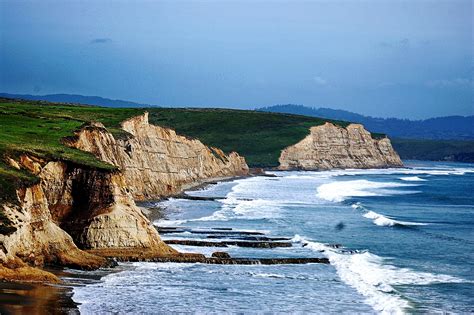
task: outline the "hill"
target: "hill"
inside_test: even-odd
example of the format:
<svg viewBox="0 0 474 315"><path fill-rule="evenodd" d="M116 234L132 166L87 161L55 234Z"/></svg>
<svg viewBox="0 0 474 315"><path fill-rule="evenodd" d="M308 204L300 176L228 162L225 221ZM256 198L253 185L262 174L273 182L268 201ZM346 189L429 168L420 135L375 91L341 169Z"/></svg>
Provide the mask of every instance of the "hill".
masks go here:
<svg viewBox="0 0 474 315"><path fill-rule="evenodd" d="M366 116L343 110L337 110L326 108L312 108L300 105L279 105L257 109L260 111L286 113L349 121L361 123L369 130L386 134L393 138L444 140L474 140L474 116L452 116L432 118L424 120L412 120L392 118L377 118Z"/></svg>
<svg viewBox="0 0 474 315"><path fill-rule="evenodd" d="M58 94L40 95L18 94L0 93L0 97L4 98L17 99L27 100L44 101L57 103L76 104L83 104L99 106L110 107L141 107L156 106L154 105L144 104L128 101L120 100L116 100L94 96L88 96L72 94Z"/></svg>

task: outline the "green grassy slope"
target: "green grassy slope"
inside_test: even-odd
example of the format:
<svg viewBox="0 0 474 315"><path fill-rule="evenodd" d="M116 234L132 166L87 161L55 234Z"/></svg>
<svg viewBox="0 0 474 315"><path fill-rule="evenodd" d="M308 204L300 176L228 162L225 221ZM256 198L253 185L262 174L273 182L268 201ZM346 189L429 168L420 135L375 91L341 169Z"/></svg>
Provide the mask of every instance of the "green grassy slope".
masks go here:
<svg viewBox="0 0 474 315"><path fill-rule="evenodd" d="M29 153L41 158L73 161L87 166L108 169L114 167L98 160L90 154L82 151L66 147L60 142L63 137L69 136L84 123L91 120L98 120L103 122L115 132L120 132L118 127L121 121L143 111L123 109L118 110L93 107L44 104L40 106L38 102L13 101L0 99L0 200L14 196L15 189L23 182L30 183L37 179L27 172L16 170L5 163L5 156L17 156L22 153Z"/></svg>

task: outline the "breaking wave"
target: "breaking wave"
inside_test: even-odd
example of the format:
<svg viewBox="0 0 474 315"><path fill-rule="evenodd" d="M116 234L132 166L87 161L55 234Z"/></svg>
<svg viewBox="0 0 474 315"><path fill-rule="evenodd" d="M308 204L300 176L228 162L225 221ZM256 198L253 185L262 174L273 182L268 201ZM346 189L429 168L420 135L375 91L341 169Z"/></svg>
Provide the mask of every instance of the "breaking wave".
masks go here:
<svg viewBox="0 0 474 315"><path fill-rule="evenodd" d="M417 226L428 225L425 223L409 222L405 221L401 221L389 218L389 217L382 215L372 211L368 211L363 215L365 218L372 219L374 223L375 224L379 226Z"/></svg>
<svg viewBox="0 0 474 315"><path fill-rule="evenodd" d="M392 314L402 314L411 308L410 301L406 299L398 292L394 286L401 285L425 285L437 283L458 283L465 282L465 280L452 276L440 274L434 274L426 272L419 272L406 268L400 268L384 263L384 259L367 251L360 252L356 251L349 252L344 250L331 248L321 243L309 241L296 234L292 240L294 243L305 244L306 247L317 252L322 252L336 269L338 274L342 281L354 288L365 297L365 302L378 312Z"/></svg>
<svg viewBox="0 0 474 315"><path fill-rule="evenodd" d="M377 182L360 179L362 180L341 181L337 181L320 185L317 189L317 196L322 199L333 202L341 202L351 197L380 196L386 196L398 194L402 194L417 193L417 191L406 191L396 190L393 188L408 187L413 187L418 185L392 182Z"/></svg>
<svg viewBox="0 0 474 315"><path fill-rule="evenodd" d="M367 209L359 202L350 205L354 209L360 210L364 212L363 217L373 220L373 223L379 226L418 226L429 225L426 223L412 222L397 220L389 217Z"/></svg>
<svg viewBox="0 0 474 315"><path fill-rule="evenodd" d="M406 177L400 177L400 180L407 181L426 181L426 179L423 179L417 176L410 176Z"/></svg>

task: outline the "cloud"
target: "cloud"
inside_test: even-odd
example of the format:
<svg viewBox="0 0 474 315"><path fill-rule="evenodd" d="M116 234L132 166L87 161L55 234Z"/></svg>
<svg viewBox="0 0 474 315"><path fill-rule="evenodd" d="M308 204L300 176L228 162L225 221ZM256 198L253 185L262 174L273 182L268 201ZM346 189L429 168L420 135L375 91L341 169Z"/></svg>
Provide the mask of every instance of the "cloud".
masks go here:
<svg viewBox="0 0 474 315"><path fill-rule="evenodd" d="M392 41L384 41L379 43L380 46L384 48L408 48L410 45L410 40L407 38L403 38L403 39Z"/></svg>
<svg viewBox="0 0 474 315"><path fill-rule="evenodd" d="M103 44L112 42L112 39L108 38L96 38L92 40L91 39L90 44Z"/></svg>
<svg viewBox="0 0 474 315"><path fill-rule="evenodd" d="M453 79L431 80L425 83L427 87L436 88L441 88L460 87L469 87L474 88L474 81L473 79L465 78L457 78Z"/></svg>
<svg viewBox="0 0 474 315"><path fill-rule="evenodd" d="M322 85L320 86L326 85L328 84L327 80L319 76L315 76L314 78L313 76L313 80L316 85Z"/></svg>

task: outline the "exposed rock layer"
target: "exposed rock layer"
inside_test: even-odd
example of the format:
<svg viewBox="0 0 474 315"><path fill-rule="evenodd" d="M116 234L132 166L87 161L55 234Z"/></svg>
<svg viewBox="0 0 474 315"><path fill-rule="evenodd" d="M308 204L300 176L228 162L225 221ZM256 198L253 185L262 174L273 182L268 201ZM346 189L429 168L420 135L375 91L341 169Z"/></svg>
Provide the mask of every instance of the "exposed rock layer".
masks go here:
<svg viewBox="0 0 474 315"><path fill-rule="evenodd" d="M340 127L330 123L325 123L324 125L312 127L308 136L296 144L288 147L282 151L279 160L280 164L279 168L283 170L299 169L306 170L325 170L337 168L374 168L399 167L403 165L401 159L392 147L389 138L373 139L370 133L361 124L350 124L346 128Z"/></svg>
<svg viewBox="0 0 474 315"><path fill-rule="evenodd" d="M0 262L10 266L24 267L24 262L34 266L41 266L45 264L54 264L89 269L93 269L107 264L106 259L85 252L80 249L109 248L133 248L138 251L146 250L150 255L164 256L178 253L162 242L157 232L135 204L127 190L121 173L84 168L70 163L53 161L48 162L22 155L18 163L21 167L29 170L40 178L40 183L18 191L19 204L2 204L3 211L12 222L17 231L9 235L0 235Z"/></svg>
<svg viewBox="0 0 474 315"><path fill-rule="evenodd" d="M199 183L201 181L212 178L229 177L248 174L248 168L244 158L233 152L228 155L224 154L220 149L206 146L198 140L178 135L173 130L149 124L147 112L144 115L132 118L122 123L122 129L131 135L125 139L117 139L100 124L96 124L82 129L76 133L76 137L68 142L70 146L93 153L99 159L117 166L124 175L127 186L136 200L143 200L173 195L182 190L186 185Z"/></svg>

